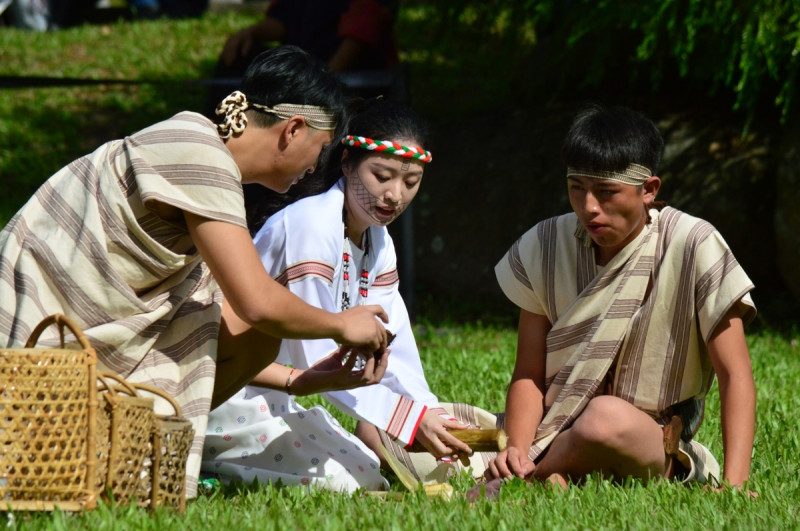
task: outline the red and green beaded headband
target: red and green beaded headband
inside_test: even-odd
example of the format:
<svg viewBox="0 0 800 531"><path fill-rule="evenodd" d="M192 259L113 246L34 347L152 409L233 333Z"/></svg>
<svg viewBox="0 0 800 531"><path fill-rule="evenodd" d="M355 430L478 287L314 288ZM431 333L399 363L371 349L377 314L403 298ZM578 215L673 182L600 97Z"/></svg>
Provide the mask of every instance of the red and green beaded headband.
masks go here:
<svg viewBox="0 0 800 531"><path fill-rule="evenodd" d="M348 135L341 141L344 145L361 148L373 151L381 152L405 158L411 158L427 163L432 160L432 156L430 152L421 148L405 146L399 144L391 141L379 140L374 140L369 138L353 135Z"/></svg>

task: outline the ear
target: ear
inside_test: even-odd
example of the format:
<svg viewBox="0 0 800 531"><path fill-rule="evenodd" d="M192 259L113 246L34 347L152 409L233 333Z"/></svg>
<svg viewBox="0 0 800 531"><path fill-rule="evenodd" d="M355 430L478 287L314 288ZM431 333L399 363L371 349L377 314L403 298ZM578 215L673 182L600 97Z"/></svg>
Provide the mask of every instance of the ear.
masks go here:
<svg viewBox="0 0 800 531"><path fill-rule="evenodd" d="M655 176L651 176L648 180L643 183L644 203L648 205L652 204L656 199L657 194L660 189L661 181L659 177Z"/></svg>
<svg viewBox="0 0 800 531"><path fill-rule="evenodd" d="M342 171L344 175L349 177L349 174L352 169L352 165L349 158L349 154L348 149L344 149L341 157L340 164Z"/></svg>
<svg viewBox="0 0 800 531"><path fill-rule="evenodd" d="M287 120L283 127L282 134L283 139L287 144L298 137L305 132L307 126L303 117L299 116L294 116Z"/></svg>

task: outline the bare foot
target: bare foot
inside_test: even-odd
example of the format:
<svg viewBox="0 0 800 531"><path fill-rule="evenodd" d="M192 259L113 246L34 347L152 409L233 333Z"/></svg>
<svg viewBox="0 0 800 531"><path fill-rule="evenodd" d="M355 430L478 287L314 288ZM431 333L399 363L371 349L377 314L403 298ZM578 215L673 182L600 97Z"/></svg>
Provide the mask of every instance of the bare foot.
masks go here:
<svg viewBox="0 0 800 531"><path fill-rule="evenodd" d="M562 475L557 473L553 473L544 480L545 487L552 488L562 491L567 490L568 484L566 478Z"/></svg>

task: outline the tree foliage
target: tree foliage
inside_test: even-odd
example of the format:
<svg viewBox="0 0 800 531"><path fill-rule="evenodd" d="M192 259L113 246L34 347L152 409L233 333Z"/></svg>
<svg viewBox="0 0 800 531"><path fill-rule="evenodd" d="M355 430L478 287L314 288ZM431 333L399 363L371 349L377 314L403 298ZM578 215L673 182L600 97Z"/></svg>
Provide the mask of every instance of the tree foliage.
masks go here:
<svg viewBox="0 0 800 531"><path fill-rule="evenodd" d="M434 21L438 40L467 31L504 42L517 54L535 53L536 47L548 47L539 64L544 69L560 69L566 84L594 90L613 81L643 83L655 91L680 81L709 97L726 91L732 95L734 108L752 114L765 103L775 107L785 122L795 105L800 57L800 0L411 0L402 3L404 7L423 9Z"/></svg>

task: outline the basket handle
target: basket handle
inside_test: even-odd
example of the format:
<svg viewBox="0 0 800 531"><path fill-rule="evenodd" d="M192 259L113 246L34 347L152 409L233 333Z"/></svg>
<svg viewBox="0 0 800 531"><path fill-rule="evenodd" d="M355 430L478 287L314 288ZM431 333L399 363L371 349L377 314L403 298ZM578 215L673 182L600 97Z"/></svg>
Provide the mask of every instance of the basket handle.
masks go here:
<svg viewBox="0 0 800 531"><path fill-rule="evenodd" d="M99 371L96 376L100 382L111 395L115 397L119 390L123 390L133 397L138 397L139 395L134 386L129 382L123 378L115 374L105 371ZM114 386L110 385L106 379L114 380L118 385Z"/></svg>
<svg viewBox="0 0 800 531"><path fill-rule="evenodd" d="M64 331L65 326L70 329L77 339L83 349L88 351L95 352L87 338L74 321L62 314L53 314L40 322L31 334L24 348L33 348L44 330L50 325L55 324L59 325L60 341L60 345L63 349L65 336Z"/></svg>
<svg viewBox="0 0 800 531"><path fill-rule="evenodd" d="M144 391L158 396L164 399L169 402L174 409L177 416L181 416L182 414L180 407L173 397L168 394L162 390L153 386L147 384L139 383L130 383L135 389Z"/></svg>

